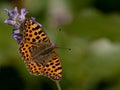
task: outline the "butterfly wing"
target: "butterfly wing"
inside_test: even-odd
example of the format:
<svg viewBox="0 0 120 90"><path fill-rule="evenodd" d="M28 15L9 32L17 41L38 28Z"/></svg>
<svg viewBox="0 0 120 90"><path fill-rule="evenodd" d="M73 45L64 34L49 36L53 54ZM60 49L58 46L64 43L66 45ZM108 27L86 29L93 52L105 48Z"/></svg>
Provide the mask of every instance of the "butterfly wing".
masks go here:
<svg viewBox="0 0 120 90"><path fill-rule="evenodd" d="M60 80L62 77L62 67L59 56L54 52L52 52L49 58L49 61L43 66L42 71L43 75L48 77L53 80Z"/></svg>
<svg viewBox="0 0 120 90"><path fill-rule="evenodd" d="M30 19L26 19L23 26L24 31L23 38L26 42L40 43L44 43L45 44L50 45L50 40L45 32L41 26L34 20Z"/></svg>
<svg viewBox="0 0 120 90"><path fill-rule="evenodd" d="M19 45L19 52L23 60L26 62L30 60L31 54L30 48L34 45L32 44L26 43L22 41Z"/></svg>
<svg viewBox="0 0 120 90"><path fill-rule="evenodd" d="M41 75L41 68L44 66L40 65L37 65L37 63L33 61L30 60L31 56L31 47L35 47L35 45L29 43L25 43L23 40L19 45L19 52L26 65L28 70L29 70L29 72L35 75L39 75L37 74Z"/></svg>

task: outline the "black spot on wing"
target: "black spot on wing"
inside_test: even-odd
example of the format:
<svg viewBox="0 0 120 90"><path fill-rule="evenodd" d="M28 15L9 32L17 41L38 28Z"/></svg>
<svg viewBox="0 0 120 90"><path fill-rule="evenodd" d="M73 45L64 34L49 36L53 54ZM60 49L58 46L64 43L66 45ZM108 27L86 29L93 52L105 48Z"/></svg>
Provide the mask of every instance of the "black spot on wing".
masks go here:
<svg viewBox="0 0 120 90"><path fill-rule="evenodd" d="M37 30L41 27L38 25L34 28L31 29L33 30Z"/></svg>

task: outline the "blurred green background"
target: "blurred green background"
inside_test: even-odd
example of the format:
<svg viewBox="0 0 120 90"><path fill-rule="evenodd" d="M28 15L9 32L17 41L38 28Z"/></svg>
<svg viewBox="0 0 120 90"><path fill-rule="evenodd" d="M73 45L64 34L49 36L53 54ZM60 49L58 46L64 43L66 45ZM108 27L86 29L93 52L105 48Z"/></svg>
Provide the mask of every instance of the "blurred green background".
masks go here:
<svg viewBox="0 0 120 90"><path fill-rule="evenodd" d="M43 25L43 27L52 41L60 47L57 52L61 58L61 60L63 67L63 77L60 83L62 90L120 90L120 0L0 0L0 90L57 90L55 83L49 79L43 76L34 76L29 73L25 65L18 52L18 45L16 41L11 37L12 27L3 23L3 20L9 18L3 11L5 8L12 9L16 6L20 8L23 7L27 9L29 13L27 14L31 17L35 17L37 21ZM71 51L70 51L66 48L71 48Z"/></svg>

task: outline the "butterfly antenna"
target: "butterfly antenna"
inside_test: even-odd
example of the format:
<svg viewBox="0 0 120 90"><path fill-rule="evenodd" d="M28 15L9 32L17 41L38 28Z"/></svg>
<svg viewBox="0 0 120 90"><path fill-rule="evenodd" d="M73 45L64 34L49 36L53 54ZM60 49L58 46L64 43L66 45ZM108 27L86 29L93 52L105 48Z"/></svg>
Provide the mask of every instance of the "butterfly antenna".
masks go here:
<svg viewBox="0 0 120 90"><path fill-rule="evenodd" d="M68 48L60 47L56 45L57 48L63 49L71 51L71 48ZM61 24L58 28L59 32L64 32L61 27Z"/></svg>
<svg viewBox="0 0 120 90"><path fill-rule="evenodd" d="M57 48L63 49L71 51L71 48L66 48L57 46Z"/></svg>

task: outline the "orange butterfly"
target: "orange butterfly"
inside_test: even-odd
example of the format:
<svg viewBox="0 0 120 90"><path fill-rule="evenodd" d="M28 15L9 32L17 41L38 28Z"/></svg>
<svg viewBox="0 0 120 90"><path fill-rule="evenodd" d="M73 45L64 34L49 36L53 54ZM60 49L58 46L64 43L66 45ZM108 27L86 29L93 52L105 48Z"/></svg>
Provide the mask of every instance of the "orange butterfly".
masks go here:
<svg viewBox="0 0 120 90"><path fill-rule="evenodd" d="M28 69L29 69L30 73L34 74L35 75L41 75L46 76L53 80L60 80L62 77L62 67L59 56L57 55L55 51L57 48L57 46L56 46L50 42L50 40L41 26L41 25L31 18L32 19L26 19L23 25L22 24L23 32L23 39L19 45L19 50L20 54L22 57L22 58L26 64Z"/></svg>

